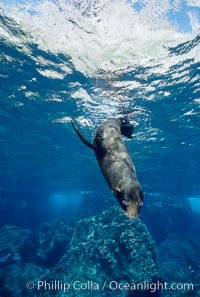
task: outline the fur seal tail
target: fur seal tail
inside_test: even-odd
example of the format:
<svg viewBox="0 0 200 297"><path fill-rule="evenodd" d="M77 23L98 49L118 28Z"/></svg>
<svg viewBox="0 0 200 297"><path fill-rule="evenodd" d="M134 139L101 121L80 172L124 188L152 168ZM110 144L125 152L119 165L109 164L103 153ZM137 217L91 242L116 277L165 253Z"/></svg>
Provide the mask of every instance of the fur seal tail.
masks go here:
<svg viewBox="0 0 200 297"><path fill-rule="evenodd" d="M71 122L71 123L74 129L81 140L85 145L93 149L94 150L96 150L95 146L86 139L85 138L80 132L74 123L72 119Z"/></svg>

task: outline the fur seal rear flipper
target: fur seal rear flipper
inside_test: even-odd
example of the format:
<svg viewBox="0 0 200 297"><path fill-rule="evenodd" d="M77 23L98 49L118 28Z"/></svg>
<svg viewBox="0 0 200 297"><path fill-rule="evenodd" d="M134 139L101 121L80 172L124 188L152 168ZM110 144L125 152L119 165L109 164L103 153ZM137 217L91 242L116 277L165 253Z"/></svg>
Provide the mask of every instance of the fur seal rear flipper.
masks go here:
<svg viewBox="0 0 200 297"><path fill-rule="evenodd" d="M94 142L92 143L85 139L78 129L75 124L71 121L73 127L83 143L94 150L98 162L102 172L110 188L128 217L131 218L136 218L139 214L140 209L143 204L143 193L140 185L137 179L135 168L122 139L122 134L128 138L132 138L133 125L131 125L127 118L109 118L98 128L94 138Z"/></svg>

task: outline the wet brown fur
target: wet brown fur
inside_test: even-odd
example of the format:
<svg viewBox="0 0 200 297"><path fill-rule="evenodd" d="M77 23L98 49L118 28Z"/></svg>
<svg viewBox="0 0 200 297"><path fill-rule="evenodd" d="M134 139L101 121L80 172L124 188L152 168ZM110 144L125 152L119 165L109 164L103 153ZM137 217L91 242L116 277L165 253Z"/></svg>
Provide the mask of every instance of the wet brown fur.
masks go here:
<svg viewBox="0 0 200 297"><path fill-rule="evenodd" d="M72 125L83 142L90 147L94 149L99 165L104 176L109 186L122 207L126 214L130 218L136 218L139 214L140 209L143 203L143 193L140 185L137 178L135 168L124 143L121 132L121 120L114 118L110 118L105 121L98 129L95 135L93 144L91 144L82 136L72 121Z"/></svg>

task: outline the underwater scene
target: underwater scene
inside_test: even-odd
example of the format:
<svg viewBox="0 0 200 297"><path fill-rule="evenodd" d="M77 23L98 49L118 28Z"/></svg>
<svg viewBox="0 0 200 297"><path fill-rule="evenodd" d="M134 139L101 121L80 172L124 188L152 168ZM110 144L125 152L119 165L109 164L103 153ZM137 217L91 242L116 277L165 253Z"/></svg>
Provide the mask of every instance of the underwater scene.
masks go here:
<svg viewBox="0 0 200 297"><path fill-rule="evenodd" d="M52 296L89 297L145 297L150 296L173 297L200 297L200 92L200 0L34 0L0 0L0 297Z"/></svg>

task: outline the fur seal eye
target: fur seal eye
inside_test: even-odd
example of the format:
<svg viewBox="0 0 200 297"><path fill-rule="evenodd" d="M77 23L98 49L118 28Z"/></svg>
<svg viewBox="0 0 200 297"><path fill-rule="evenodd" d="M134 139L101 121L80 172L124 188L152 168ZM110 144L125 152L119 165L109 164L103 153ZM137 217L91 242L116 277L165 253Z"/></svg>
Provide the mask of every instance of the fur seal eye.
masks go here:
<svg viewBox="0 0 200 297"><path fill-rule="evenodd" d="M143 205L143 201L138 201L138 204L141 208Z"/></svg>
<svg viewBox="0 0 200 297"><path fill-rule="evenodd" d="M127 206L130 205L131 202L129 201L123 200L122 203Z"/></svg>

